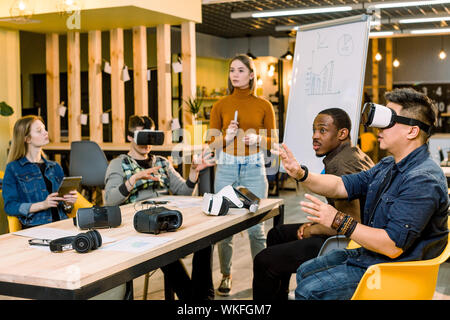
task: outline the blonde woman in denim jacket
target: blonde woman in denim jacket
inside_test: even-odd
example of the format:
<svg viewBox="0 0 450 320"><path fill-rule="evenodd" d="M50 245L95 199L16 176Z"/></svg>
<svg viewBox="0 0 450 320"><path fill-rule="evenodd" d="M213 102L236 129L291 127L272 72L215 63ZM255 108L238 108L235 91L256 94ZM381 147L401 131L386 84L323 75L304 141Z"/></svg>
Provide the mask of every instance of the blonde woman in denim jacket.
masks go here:
<svg viewBox="0 0 450 320"><path fill-rule="evenodd" d="M42 147L46 145L49 141L48 133L41 117L30 115L21 118L15 123L12 144L9 154L3 182L2 192L5 205L5 212L9 215L18 217L24 229L68 218L63 204L65 203L71 206L76 202L77 196L76 191L72 191L63 197L58 197L57 191L62 181L64 174L60 165L43 157Z"/></svg>

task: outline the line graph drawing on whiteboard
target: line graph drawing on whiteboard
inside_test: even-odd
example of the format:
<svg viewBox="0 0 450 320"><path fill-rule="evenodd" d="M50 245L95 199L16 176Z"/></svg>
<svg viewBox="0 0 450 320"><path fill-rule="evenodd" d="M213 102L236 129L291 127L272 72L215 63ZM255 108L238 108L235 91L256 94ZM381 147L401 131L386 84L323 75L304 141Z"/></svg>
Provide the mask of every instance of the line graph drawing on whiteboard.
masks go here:
<svg viewBox="0 0 450 320"><path fill-rule="evenodd" d="M344 34L338 39L337 50L338 54L342 56L349 56L353 53L353 49L354 43L353 45L353 40L352 36L348 34Z"/></svg>
<svg viewBox="0 0 450 320"><path fill-rule="evenodd" d="M306 73L306 77L305 90L308 95L330 95L339 94L341 91L334 89L334 60L330 60L318 73L313 72L312 66L308 67L308 71Z"/></svg>

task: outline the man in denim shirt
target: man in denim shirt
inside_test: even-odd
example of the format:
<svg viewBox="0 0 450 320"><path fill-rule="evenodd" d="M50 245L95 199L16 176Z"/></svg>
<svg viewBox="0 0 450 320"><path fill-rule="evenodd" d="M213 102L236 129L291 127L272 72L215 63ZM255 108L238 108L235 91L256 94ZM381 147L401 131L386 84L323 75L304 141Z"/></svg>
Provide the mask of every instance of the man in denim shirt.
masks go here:
<svg viewBox="0 0 450 320"><path fill-rule="evenodd" d="M441 169L430 157L427 144L430 130L425 130L434 124L435 114L431 100L426 96L411 89L397 89L391 92L386 93L387 107L401 117L392 117L390 125L380 129L378 136L380 147L393 155L385 158L372 168L366 171L341 177L308 173L305 166L300 166L286 146L280 154L283 164L290 175L304 180L304 185L313 192L327 197L355 199L365 195L366 201L361 224L354 221L342 212L310 195L305 197L312 202L302 202L302 210L311 215L307 219L335 229L360 244L361 248L350 250L333 250L328 254L305 262L297 269L297 280L296 299L350 299L367 267L377 263L430 259L439 255L447 243L447 212L449 204L446 179ZM399 123L402 117L408 120L409 124Z"/></svg>

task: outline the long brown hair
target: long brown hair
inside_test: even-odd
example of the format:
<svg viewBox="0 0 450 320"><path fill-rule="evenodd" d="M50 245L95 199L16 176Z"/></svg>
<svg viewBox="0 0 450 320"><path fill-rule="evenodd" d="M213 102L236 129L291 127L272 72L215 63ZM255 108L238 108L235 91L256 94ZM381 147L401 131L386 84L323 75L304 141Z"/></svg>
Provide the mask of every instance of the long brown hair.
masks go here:
<svg viewBox="0 0 450 320"><path fill-rule="evenodd" d="M231 64L233 61L238 60L242 62L249 70L249 72L254 74L254 75L253 79L250 79L249 84L249 88L252 93L256 92L255 91L256 85L256 80L255 82L256 77L255 66L254 62L252 58L245 54L238 54L230 61L229 68L230 70ZM230 94L234 92L234 86L233 86L229 76L228 74L228 90Z"/></svg>
<svg viewBox="0 0 450 320"><path fill-rule="evenodd" d="M34 121L39 120L43 122L43 120L40 116L32 115L27 115L17 120L14 126L13 132L13 136L10 150L7 159L7 163L14 161L21 158L25 156L28 150L28 144L26 143L26 139L29 135L31 126Z"/></svg>

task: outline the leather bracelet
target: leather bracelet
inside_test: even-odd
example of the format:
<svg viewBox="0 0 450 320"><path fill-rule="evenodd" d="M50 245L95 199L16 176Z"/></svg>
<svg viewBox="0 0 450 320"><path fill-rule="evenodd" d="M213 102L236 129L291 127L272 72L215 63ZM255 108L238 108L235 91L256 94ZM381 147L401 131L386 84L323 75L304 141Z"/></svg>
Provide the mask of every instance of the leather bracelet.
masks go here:
<svg viewBox="0 0 450 320"><path fill-rule="evenodd" d="M298 182L302 182L306 180L308 176L309 171L307 167L305 165L301 165L301 167L304 171L304 174L302 178L298 179L296 178L295 180Z"/></svg>
<svg viewBox="0 0 450 320"><path fill-rule="evenodd" d="M340 227L345 218L345 214L339 211L337 211L331 226L331 228L337 231Z"/></svg>

